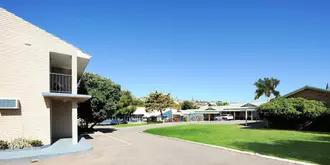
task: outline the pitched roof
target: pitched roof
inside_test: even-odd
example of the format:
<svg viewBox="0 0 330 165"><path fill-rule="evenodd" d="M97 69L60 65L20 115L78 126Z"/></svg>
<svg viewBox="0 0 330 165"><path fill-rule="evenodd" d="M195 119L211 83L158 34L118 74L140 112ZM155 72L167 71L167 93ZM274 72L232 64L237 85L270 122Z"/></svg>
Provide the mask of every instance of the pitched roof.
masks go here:
<svg viewBox="0 0 330 165"><path fill-rule="evenodd" d="M77 54L78 58L79 57L90 59L91 57L91 56L83 51L79 48L64 40L43 29L24 19L16 15L1 7L0 8L0 16L1 16L8 19L10 18L12 23L13 22L17 25L21 23L23 23L25 30L29 30L29 28L33 28L33 32L35 32L43 38L47 38L47 40L52 40L54 44L55 43L65 44L72 48L76 49L78 53ZM30 36L32 34L31 32ZM32 37L35 38L35 36Z"/></svg>
<svg viewBox="0 0 330 165"><path fill-rule="evenodd" d="M308 89L311 90L313 90L321 92L328 93L330 94L330 90L323 89L315 87L310 86L307 86L300 88L283 96L284 97L288 97L295 94Z"/></svg>
<svg viewBox="0 0 330 165"><path fill-rule="evenodd" d="M207 112L216 111L223 111L236 109L240 109L255 108L262 104L263 104L263 102L253 103L242 102L238 102L236 103L232 103L228 105L224 106L203 106L198 109L189 109L184 111L209 111Z"/></svg>
<svg viewBox="0 0 330 165"><path fill-rule="evenodd" d="M146 113L146 108L144 107L137 107L134 113L132 114L135 115L145 115Z"/></svg>

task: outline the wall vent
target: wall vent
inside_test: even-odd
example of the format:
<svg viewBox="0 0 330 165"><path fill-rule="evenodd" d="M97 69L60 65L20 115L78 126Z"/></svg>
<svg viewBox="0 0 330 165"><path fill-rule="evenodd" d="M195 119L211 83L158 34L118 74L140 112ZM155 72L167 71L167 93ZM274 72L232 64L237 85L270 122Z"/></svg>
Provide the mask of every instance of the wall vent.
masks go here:
<svg viewBox="0 0 330 165"><path fill-rule="evenodd" d="M0 109L17 109L19 108L19 104L18 99L1 98L0 98Z"/></svg>

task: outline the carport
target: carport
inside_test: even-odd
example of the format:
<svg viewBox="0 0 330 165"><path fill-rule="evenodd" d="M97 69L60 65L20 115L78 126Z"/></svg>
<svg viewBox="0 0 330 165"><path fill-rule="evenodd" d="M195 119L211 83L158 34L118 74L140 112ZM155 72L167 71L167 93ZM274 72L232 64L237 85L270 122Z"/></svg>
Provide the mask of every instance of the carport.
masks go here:
<svg viewBox="0 0 330 165"><path fill-rule="evenodd" d="M233 115L235 121L236 120L246 120L246 124L248 119L252 120L257 119L259 119L259 116L257 112L257 109L260 104L261 103L256 104L248 103L233 103L227 106L213 106L201 107L200 109L192 110L194 113L199 113L204 115L204 119L207 121L211 121L216 115L229 114Z"/></svg>
<svg viewBox="0 0 330 165"><path fill-rule="evenodd" d="M204 115L204 120L211 121L211 118L212 120L215 116L220 114L219 111L218 111L215 109L211 107L206 108L208 109L202 110L196 110L195 113L199 113Z"/></svg>

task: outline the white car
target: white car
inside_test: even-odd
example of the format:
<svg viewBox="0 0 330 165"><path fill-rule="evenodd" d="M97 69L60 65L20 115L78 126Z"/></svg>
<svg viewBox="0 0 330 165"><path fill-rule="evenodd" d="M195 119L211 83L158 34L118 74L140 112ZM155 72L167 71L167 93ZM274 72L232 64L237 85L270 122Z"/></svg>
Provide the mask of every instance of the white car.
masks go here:
<svg viewBox="0 0 330 165"><path fill-rule="evenodd" d="M221 116L223 120L234 120L234 117L233 116L229 114L226 114Z"/></svg>
<svg viewBox="0 0 330 165"><path fill-rule="evenodd" d="M225 115L217 116L213 119L218 120L234 120L234 117L232 115L228 114L223 114Z"/></svg>
<svg viewBox="0 0 330 165"><path fill-rule="evenodd" d="M222 116L217 116L213 118L215 119L213 120L222 120Z"/></svg>

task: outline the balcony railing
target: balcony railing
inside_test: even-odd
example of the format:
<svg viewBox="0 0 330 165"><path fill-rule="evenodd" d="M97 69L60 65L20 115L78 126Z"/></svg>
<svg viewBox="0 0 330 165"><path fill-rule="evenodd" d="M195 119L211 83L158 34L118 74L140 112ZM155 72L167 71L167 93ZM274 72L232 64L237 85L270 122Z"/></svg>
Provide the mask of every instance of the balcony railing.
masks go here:
<svg viewBox="0 0 330 165"><path fill-rule="evenodd" d="M72 93L72 76L69 74L54 73L50 73L50 92L59 93Z"/></svg>

